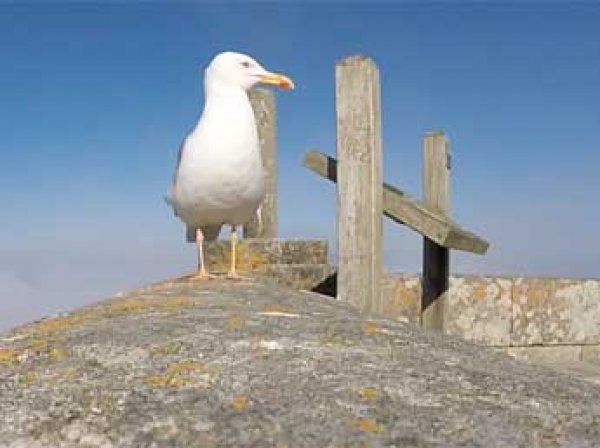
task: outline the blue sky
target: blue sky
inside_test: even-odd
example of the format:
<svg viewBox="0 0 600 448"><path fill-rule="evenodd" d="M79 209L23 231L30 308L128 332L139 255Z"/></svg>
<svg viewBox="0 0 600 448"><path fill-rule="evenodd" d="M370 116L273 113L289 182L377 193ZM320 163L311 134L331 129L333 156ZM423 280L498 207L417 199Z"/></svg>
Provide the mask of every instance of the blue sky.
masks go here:
<svg viewBox="0 0 600 448"><path fill-rule="evenodd" d="M169 188L179 143L202 111L202 67L218 52L229 48L251 54L269 68L290 74L298 87L292 92L278 92L279 130L280 232L283 237L327 238L335 251L335 188L300 166L308 146L335 154L334 64L343 57L359 53L370 55L381 68L386 180L417 196L421 195L421 137L428 130L445 130L451 140L453 156L452 213L456 220L490 240L493 246L485 257L454 253L453 272L473 273L599 277L600 243L596 233L600 219L600 24L600 4L536 3L527 4L441 3L267 3L242 5L215 3L159 4L0 4L0 250L0 329L156 280L190 271L195 265L195 248L184 243L182 227L161 199ZM386 221L385 228L385 262L389 271L420 271L421 238Z"/></svg>

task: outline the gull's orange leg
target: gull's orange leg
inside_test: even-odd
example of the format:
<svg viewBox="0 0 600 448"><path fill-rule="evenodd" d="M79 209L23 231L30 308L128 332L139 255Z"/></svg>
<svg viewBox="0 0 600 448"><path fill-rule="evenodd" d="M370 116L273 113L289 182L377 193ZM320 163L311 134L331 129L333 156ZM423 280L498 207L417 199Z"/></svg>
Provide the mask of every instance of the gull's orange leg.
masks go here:
<svg viewBox="0 0 600 448"><path fill-rule="evenodd" d="M215 276L208 273L205 266L204 249L203 245L204 241L204 236L202 231L199 227L196 231L196 242L198 253L198 271L191 277L195 280L206 280L211 278L215 278Z"/></svg>

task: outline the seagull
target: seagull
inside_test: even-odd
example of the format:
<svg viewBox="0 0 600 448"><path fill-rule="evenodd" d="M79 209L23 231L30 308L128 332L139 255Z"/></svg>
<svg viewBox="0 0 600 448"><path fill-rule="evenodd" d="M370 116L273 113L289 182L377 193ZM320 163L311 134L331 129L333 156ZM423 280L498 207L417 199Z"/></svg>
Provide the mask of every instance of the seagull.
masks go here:
<svg viewBox="0 0 600 448"><path fill-rule="evenodd" d="M205 105L198 123L182 142L179 152L170 195L165 200L171 205L176 216L185 223L187 241L196 243L198 255L198 270L193 278L204 279L214 277L207 272L203 250L204 242L216 239L223 225L230 225L231 267L227 277L238 278L235 258L238 227L246 223L257 213L265 195L264 174L254 113L246 91L258 84L273 85L283 89L293 89L294 85L291 79L282 74L268 71L252 57L239 53L228 51L215 56L204 71Z"/></svg>

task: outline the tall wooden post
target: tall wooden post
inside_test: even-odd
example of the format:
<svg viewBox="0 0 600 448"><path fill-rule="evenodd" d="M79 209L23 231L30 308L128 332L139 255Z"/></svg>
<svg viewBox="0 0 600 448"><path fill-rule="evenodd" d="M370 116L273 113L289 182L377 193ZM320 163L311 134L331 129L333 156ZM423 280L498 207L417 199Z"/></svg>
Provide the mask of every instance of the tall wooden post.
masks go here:
<svg viewBox="0 0 600 448"><path fill-rule="evenodd" d="M423 254L423 292L421 308L421 323L424 328L444 332L444 310L448 299L449 279L449 249L439 245L425 236ZM424 201L427 206L447 216L450 211L450 156L448 140L442 131L426 134L423 144L423 187Z"/></svg>
<svg viewBox="0 0 600 448"><path fill-rule="evenodd" d="M276 115L275 96L272 91L263 89L252 89L249 95L252 106L254 110L257 126L263 164L265 171L265 183L266 191L265 198L260 209L261 225L256 217L244 226L244 238L277 238L278 228L277 205L277 155L276 132Z"/></svg>
<svg viewBox="0 0 600 448"><path fill-rule="evenodd" d="M353 56L340 61L336 67L337 152L338 160L338 241L339 261L337 287L339 299L354 304L366 313L373 313L379 308L380 299L382 220L382 157L379 71L375 63L369 58L362 56Z"/></svg>

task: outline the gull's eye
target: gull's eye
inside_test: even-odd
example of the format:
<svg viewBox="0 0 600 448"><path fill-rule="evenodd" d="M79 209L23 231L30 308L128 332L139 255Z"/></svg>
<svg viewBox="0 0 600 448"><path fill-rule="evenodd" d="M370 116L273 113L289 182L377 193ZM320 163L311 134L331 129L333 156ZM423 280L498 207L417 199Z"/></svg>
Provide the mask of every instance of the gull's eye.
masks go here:
<svg viewBox="0 0 600 448"><path fill-rule="evenodd" d="M241 62L242 67L246 68L250 68L251 67L251 63L248 61L245 61Z"/></svg>

